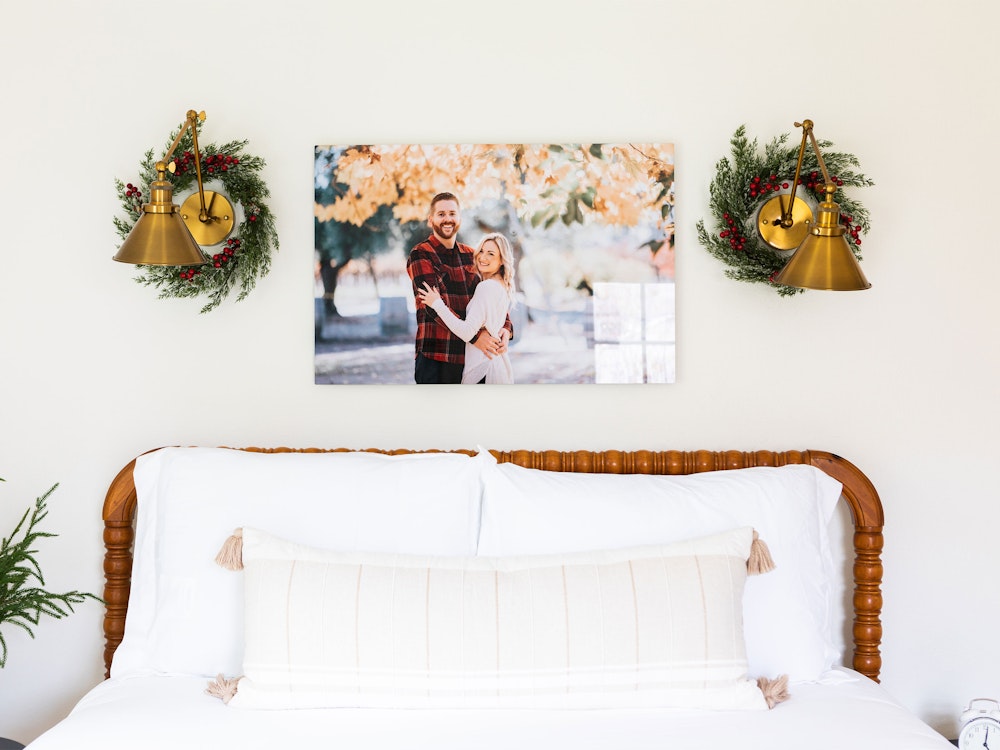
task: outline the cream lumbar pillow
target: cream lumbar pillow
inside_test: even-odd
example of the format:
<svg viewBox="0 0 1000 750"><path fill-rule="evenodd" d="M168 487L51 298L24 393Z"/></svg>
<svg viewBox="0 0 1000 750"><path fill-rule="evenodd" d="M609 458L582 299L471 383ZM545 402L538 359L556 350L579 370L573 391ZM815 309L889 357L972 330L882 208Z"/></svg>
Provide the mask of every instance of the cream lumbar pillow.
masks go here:
<svg viewBox="0 0 1000 750"><path fill-rule="evenodd" d="M772 567L764 547L750 527L669 545L580 553L499 558L462 558L335 552L297 545L248 527L229 541L219 556L224 567L244 569L246 646L242 678L227 680L221 676L210 690L234 706L250 708L381 707L500 707L545 708L683 707L730 709L764 709L783 698L786 682L749 680L742 627L742 597L748 566L761 573Z"/></svg>

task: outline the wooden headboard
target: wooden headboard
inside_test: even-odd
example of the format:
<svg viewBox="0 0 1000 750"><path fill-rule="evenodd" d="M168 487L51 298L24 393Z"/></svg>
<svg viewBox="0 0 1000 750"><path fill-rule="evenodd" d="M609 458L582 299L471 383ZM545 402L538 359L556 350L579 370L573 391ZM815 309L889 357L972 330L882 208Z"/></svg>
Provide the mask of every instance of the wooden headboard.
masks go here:
<svg viewBox="0 0 1000 750"><path fill-rule="evenodd" d="M853 668L877 682L880 673L882 551L884 518L882 504L874 487L867 477L849 461L831 453L819 451L692 452L670 451L577 451L573 452L516 450L512 451L491 451L499 462L509 462L528 468L567 472L589 473L678 475L761 466L781 466L791 464L809 464L821 469L843 485L843 497L849 506L854 527ZM121 470L110 485L103 508L105 553L104 563L106 615L104 621L106 675L110 670L112 657L123 636L129 597L137 497L133 477L135 459ZM248 451L267 453L286 452L343 452L351 449L243 448ZM405 454L420 451L367 449L370 453Z"/></svg>

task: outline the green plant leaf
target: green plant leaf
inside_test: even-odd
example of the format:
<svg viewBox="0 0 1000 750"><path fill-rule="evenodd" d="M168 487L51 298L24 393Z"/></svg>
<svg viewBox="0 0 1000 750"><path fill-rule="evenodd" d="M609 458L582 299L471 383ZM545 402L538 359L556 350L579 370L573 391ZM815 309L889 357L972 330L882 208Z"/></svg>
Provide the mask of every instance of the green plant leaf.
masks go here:
<svg viewBox="0 0 1000 750"><path fill-rule="evenodd" d="M99 597L89 593L75 591L56 593L47 591L41 569L37 559L35 545L39 540L57 537L54 533L41 531L38 527L47 516L47 500L58 486L56 484L35 501L34 508L26 511L10 535L0 540L0 668L5 666L9 648L1 630L8 625L20 628L34 638L33 626L37 625L43 615L59 619L74 611L74 606L90 599L101 602Z"/></svg>

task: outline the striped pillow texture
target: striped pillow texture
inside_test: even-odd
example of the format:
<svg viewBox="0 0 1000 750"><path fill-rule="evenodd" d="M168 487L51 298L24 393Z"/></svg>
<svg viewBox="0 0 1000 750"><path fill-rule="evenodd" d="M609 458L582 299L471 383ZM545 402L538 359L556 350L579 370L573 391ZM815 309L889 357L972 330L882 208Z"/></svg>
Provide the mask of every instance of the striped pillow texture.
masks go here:
<svg viewBox="0 0 1000 750"><path fill-rule="evenodd" d="M382 707L559 708L671 707L766 710L767 704L756 682L748 678L742 622L742 599L753 530L746 528L668 545L580 553L510 557L442 557L329 551L294 544L251 528L243 529L246 646L243 671L229 706L248 708Z"/></svg>

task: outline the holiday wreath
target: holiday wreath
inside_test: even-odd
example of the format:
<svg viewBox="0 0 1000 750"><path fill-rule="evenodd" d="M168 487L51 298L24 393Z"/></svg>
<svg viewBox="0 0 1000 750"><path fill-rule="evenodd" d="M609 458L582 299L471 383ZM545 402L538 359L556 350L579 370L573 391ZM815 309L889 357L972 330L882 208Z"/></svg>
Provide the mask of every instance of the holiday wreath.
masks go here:
<svg viewBox="0 0 1000 750"><path fill-rule="evenodd" d="M698 241L714 256L728 265L727 276L735 280L768 284L784 297L803 290L775 283L773 279L788 261L789 253L779 252L763 241L757 230L757 214L763 204L777 194L790 191L800 147L787 145L788 134L777 136L760 152L756 140L749 140L744 124L736 130L731 140L731 157L722 159L717 163L715 176L710 185L710 208L716 229L710 232L702 219L697 224ZM839 204L847 238L856 257L860 260L861 236L870 230L869 212L860 202L844 193L843 186L864 187L874 185L873 181L858 171L860 164L853 154L828 151L832 142L819 140L823 157L832 181L837 187L832 199ZM814 206L824 199L824 180L814 152L806 150L796 194Z"/></svg>
<svg viewBox="0 0 1000 750"><path fill-rule="evenodd" d="M219 146L199 143L203 181L220 181L226 195L243 208L243 219L207 264L196 266L139 266L138 283L159 289L159 298L184 298L205 296L208 300L200 312L208 312L216 307L238 286L237 302L244 299L270 268L272 250L279 248L273 215L264 200L271 194L260 175L266 161L245 151L247 140L229 142ZM115 181L119 199L127 218L114 217L117 234L124 240L137 222L146 199L140 186L147 186L157 178L156 161L151 148L140 163L140 176L133 182ZM167 172L165 178L172 183L175 195L192 187L197 188L193 137L190 128L179 141L172 159L173 173ZM173 142L180 130L176 129L167 143Z"/></svg>

